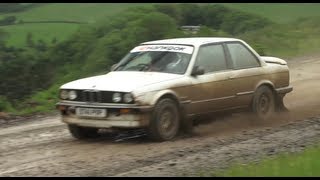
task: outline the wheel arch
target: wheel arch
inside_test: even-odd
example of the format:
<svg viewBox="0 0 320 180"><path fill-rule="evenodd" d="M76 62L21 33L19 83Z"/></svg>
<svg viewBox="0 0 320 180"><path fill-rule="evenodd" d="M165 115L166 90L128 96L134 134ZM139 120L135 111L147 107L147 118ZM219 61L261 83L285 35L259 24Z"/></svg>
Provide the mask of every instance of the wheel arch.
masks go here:
<svg viewBox="0 0 320 180"><path fill-rule="evenodd" d="M270 88L272 91L273 93L277 92L275 91L275 87L273 83L269 80L264 80L260 81L260 82L256 84L254 92L256 92L258 88L262 86L266 86ZM273 94L275 95L277 94L275 94Z"/></svg>
<svg viewBox="0 0 320 180"><path fill-rule="evenodd" d="M156 104L156 103L165 98L169 98L173 100L176 104L179 112L180 117L180 121L183 122L184 122L186 118L185 115L186 115L185 108L181 102L180 101L178 94L172 90L164 90L166 91L162 91L156 94L153 99L152 104L154 107Z"/></svg>
<svg viewBox="0 0 320 180"><path fill-rule="evenodd" d="M163 90L165 91L161 91L154 95L153 100L152 98L151 104L154 105L162 99L167 98L169 98L173 100L177 105L180 110L180 103L177 93L171 90Z"/></svg>

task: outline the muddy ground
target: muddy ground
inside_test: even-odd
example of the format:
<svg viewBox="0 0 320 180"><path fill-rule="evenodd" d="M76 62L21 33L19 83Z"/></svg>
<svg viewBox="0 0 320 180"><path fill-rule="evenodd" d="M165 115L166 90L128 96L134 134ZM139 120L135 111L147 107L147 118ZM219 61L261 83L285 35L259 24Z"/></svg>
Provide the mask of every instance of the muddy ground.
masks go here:
<svg viewBox="0 0 320 180"><path fill-rule="evenodd" d="M143 137L117 142L108 136L104 136L98 139L85 141L76 140L70 136L65 124L61 123L58 114L47 117L41 117L20 121L0 122L0 176L199 176L211 169L213 173L217 170L225 168L236 162L246 163L252 161L258 161L263 157L277 154L281 152L295 152L320 142L320 55L288 59L290 69L291 81L294 90L285 97L285 103L290 112L277 115L273 120L258 123L249 119L247 114L242 113L218 119L208 124L196 127L194 137L179 137L173 141L160 143L152 142Z"/></svg>

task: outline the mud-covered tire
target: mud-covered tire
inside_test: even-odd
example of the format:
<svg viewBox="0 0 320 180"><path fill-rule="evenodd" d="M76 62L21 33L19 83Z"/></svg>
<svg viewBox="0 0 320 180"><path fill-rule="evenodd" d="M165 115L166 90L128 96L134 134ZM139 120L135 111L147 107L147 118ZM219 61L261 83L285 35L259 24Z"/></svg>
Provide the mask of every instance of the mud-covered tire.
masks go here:
<svg viewBox="0 0 320 180"><path fill-rule="evenodd" d="M265 120L269 119L274 115L276 108L275 102L275 97L273 92L269 87L265 86L262 86L258 88L254 94L253 100L252 103L252 110L255 115L255 117L259 119L260 120Z"/></svg>
<svg viewBox="0 0 320 180"><path fill-rule="evenodd" d="M151 116L150 123L147 129L147 133L149 138L155 141L165 141L172 140L178 134L180 125L180 119L179 112L178 108L176 104L172 99L166 98L162 99L156 104Z"/></svg>
<svg viewBox="0 0 320 180"><path fill-rule="evenodd" d="M85 127L81 127L76 125L68 125L68 127L69 131L74 138L81 139L95 138L99 136L98 131L98 129L96 128Z"/></svg>

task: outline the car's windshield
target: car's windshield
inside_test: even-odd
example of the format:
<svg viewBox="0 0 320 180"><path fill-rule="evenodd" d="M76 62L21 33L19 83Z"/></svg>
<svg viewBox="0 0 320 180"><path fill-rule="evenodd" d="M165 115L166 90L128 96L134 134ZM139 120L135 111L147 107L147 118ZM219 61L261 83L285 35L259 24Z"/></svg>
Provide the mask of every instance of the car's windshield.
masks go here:
<svg viewBox="0 0 320 180"><path fill-rule="evenodd" d="M178 74L184 74L188 66L191 56L194 47L187 46L165 45L146 45L144 46L139 46L135 48L121 60L115 71L143 71L160 72Z"/></svg>

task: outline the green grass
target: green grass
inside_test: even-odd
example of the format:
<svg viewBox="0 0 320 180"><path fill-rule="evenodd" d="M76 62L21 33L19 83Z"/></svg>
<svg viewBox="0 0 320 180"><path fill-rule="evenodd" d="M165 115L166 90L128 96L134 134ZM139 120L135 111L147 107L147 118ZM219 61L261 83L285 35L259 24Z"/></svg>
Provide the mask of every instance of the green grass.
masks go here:
<svg viewBox="0 0 320 180"><path fill-rule="evenodd" d="M6 14L1 16L7 16L12 15L16 16L18 20L30 21L65 20L73 21L94 22L98 20L122 11L129 7L144 5L150 5L152 4L140 3L49 3L45 3L47 4L40 5L22 12Z"/></svg>
<svg viewBox="0 0 320 180"><path fill-rule="evenodd" d="M264 48L266 55L271 56L277 56L281 58L290 58L296 56L304 55L312 53L319 51L320 43L320 18L306 18L308 19L301 20L291 23L287 25L273 25L269 27L259 30L253 32L249 32L239 37L247 42L251 45L258 44Z"/></svg>
<svg viewBox="0 0 320 180"><path fill-rule="evenodd" d="M232 166L228 169L224 171L220 172L214 174L214 176L229 176L227 177L234 176L241 177L245 176L254 177L260 176L269 177L279 176L284 177L307 177L305 176L311 177L320 176L320 145L313 147L307 148L304 152L295 154L291 153L281 154L273 158L267 158L263 160L257 164L252 163L244 165L240 164L236 164Z"/></svg>
<svg viewBox="0 0 320 180"><path fill-rule="evenodd" d="M55 111L55 105L58 101L58 95L57 93L60 85L58 84L57 84L44 91L40 91L36 93L29 99L17 107L16 108L20 109L13 112L12 110L12 113L19 115L28 115L36 113L49 113Z"/></svg>
<svg viewBox="0 0 320 180"><path fill-rule="evenodd" d="M282 23L286 23L291 22L298 19L298 18L305 17L311 17L315 16L319 17L320 15L320 4L318 3L224 3L222 4L228 7L237 9L242 11L251 13L259 15L267 18L273 21L274 22Z"/></svg>
<svg viewBox="0 0 320 180"><path fill-rule="evenodd" d="M55 37L56 37L58 41L62 41L68 37L72 34L78 29L80 25L78 24L71 24L65 23L67 24L57 23L59 24L53 23L49 23L51 24L25 24L9 26L5 26L0 27L0 30L4 29L3 30L9 33L8 43L6 44L20 47L25 45L26 41L26 36L30 31L33 35L34 42L40 39L44 40L47 43L51 43L51 40Z"/></svg>
<svg viewBox="0 0 320 180"><path fill-rule="evenodd" d="M21 21L74 21L83 22L91 24L106 18L122 11L130 7L140 6L142 5L146 6L150 6L153 4L139 3L72 3L50 3L45 4L41 4L33 8L27 9L26 11L14 13L1 14L0 17L1 18L12 15L17 17L17 22ZM0 30L1 29L9 33L9 37L7 41L9 45L15 45L21 47L25 45L26 36L29 32L33 33L33 36L35 40L42 39L45 41L50 42L55 36L59 40L63 40L68 37L78 29L80 25L78 24L56 23L36 23L34 24L21 24L6 26L0 26Z"/></svg>

